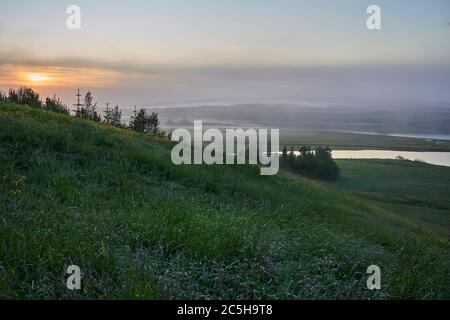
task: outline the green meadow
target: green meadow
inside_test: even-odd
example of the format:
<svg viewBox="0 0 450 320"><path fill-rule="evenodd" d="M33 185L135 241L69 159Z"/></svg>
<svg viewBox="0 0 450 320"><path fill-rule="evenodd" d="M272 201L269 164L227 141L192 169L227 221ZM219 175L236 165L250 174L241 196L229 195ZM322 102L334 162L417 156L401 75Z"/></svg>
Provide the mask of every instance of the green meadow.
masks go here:
<svg viewBox="0 0 450 320"><path fill-rule="evenodd" d="M394 212L403 218L414 222L420 226L440 234L445 238L450 238L450 167L436 166L413 161L391 160L337 160L341 173L341 177L335 184L338 188L368 200L385 209Z"/></svg>
<svg viewBox="0 0 450 320"><path fill-rule="evenodd" d="M450 299L450 262L449 245L439 232L417 226L417 221L423 218L419 210L410 216L395 204L400 197L395 180L383 184L383 176L377 177L363 163L339 161L342 171L342 181L332 184L317 182L285 172L275 176L260 176L257 166L174 166L170 159L172 143L164 139L20 105L0 103L0 299L80 299L109 298L144 299L444 299ZM409 177L409 163L394 162L406 182L425 180L422 186L406 186L410 198L402 199L402 205L423 206L438 210L429 214L443 222L448 203L444 196L448 188L447 171L418 165L417 175ZM82 270L82 291L69 291L66 287L66 267L77 264ZM382 273L382 289L373 291L366 288L367 267L374 264L380 266ZM370 163L373 168L392 178L389 163ZM429 180L437 188L423 194ZM369 175L370 181L358 179L359 171ZM390 199L382 206L378 205L386 198Z"/></svg>
<svg viewBox="0 0 450 320"><path fill-rule="evenodd" d="M298 146L304 145L317 146L327 146L337 150L362 150L366 149L375 150L417 151L441 151L443 152L450 151L450 141L441 141L404 137L399 137L383 135L347 133L343 132L325 131L320 132L282 129L280 132L280 144L291 146L291 145Z"/></svg>

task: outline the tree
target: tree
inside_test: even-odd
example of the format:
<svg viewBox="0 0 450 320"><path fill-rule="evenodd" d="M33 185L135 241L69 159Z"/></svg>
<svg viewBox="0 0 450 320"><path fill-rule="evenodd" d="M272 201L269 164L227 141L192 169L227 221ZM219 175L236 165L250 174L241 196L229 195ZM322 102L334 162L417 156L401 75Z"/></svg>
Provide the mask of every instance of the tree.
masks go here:
<svg viewBox="0 0 450 320"><path fill-rule="evenodd" d="M135 112L135 115L131 117L130 126L131 129L138 132L145 133L145 127L146 117L147 117L145 109L140 109L138 113Z"/></svg>
<svg viewBox="0 0 450 320"><path fill-rule="evenodd" d="M148 131L147 132L154 135L160 135L161 133L160 126L160 122L158 117L158 113L152 112L150 116L148 117L147 128Z"/></svg>
<svg viewBox="0 0 450 320"><path fill-rule="evenodd" d="M109 103L106 103L106 110L104 112L104 122L108 124L110 124L111 120L111 110L109 108Z"/></svg>
<svg viewBox="0 0 450 320"><path fill-rule="evenodd" d="M288 162L289 166L293 167L295 164L295 153L294 146L291 146L290 151L288 157Z"/></svg>
<svg viewBox="0 0 450 320"><path fill-rule="evenodd" d="M140 109L136 115L131 118L130 124L130 128L138 132L151 134L156 135L162 135L164 134L160 127L160 122L157 113L153 112L149 115L147 114L145 109Z"/></svg>
<svg viewBox="0 0 450 320"><path fill-rule="evenodd" d="M123 127L122 118L122 113L119 109L118 105L117 104L114 108L109 111L109 118L108 123L114 126L119 127Z"/></svg>
<svg viewBox="0 0 450 320"><path fill-rule="evenodd" d="M0 102L3 101L3 102L7 101L7 95L0 90Z"/></svg>
<svg viewBox="0 0 450 320"><path fill-rule="evenodd" d="M42 103L40 99L39 94L34 91L31 88L21 87L17 90L11 89L9 91L8 101L20 104L25 104L31 107L37 108L41 108L42 107Z"/></svg>
<svg viewBox="0 0 450 320"><path fill-rule="evenodd" d="M93 103L93 97L90 91L88 91L85 96L84 99L84 104L80 107L77 108L76 112L76 116L84 119L91 120L98 122L100 122L101 118L99 114L97 113L96 109L97 103Z"/></svg>
<svg viewBox="0 0 450 320"><path fill-rule="evenodd" d="M300 156L306 156L311 150L311 148L306 146L301 146L300 149Z"/></svg>
<svg viewBox="0 0 450 320"><path fill-rule="evenodd" d="M45 101L45 109L51 111L61 113L68 115L70 114L69 108L65 105L63 104L61 100L56 97L56 95L52 98L47 97Z"/></svg>
<svg viewBox="0 0 450 320"><path fill-rule="evenodd" d="M76 115L78 114L80 110L83 106L83 104L81 102L81 96L82 96L80 92L80 89L77 89L77 93L76 95L77 99L77 103L72 105L75 107L76 107Z"/></svg>
<svg viewBox="0 0 450 320"><path fill-rule="evenodd" d="M287 147L285 144L282 151L282 160L285 161L289 158L288 157Z"/></svg>
<svg viewBox="0 0 450 320"><path fill-rule="evenodd" d="M300 154L298 158L297 159L295 166L295 170L301 174L312 177L316 177L318 171L314 151L313 153L310 147L302 146L300 149Z"/></svg>
<svg viewBox="0 0 450 320"><path fill-rule="evenodd" d="M334 161L332 157L332 153L330 148L317 147L315 151L315 155L317 163L318 169L318 173L317 177L321 179L328 180L334 180L338 177L339 169L337 165Z"/></svg>
<svg viewBox="0 0 450 320"><path fill-rule="evenodd" d="M90 91L88 91L85 96L84 99L84 107L86 111L88 118L88 119L93 120L99 122L101 121L101 117L100 116L97 112L96 109L97 103L94 103L93 101L93 97Z"/></svg>
<svg viewBox="0 0 450 320"><path fill-rule="evenodd" d="M309 146L300 146L300 154L297 156L294 155L294 149L292 146L290 153L286 155L287 151L285 146L283 150L282 159L288 161L283 161L284 165L290 170L294 172L308 177L326 180L334 180L338 177L339 169L332 157L331 149L328 148L318 147L313 152Z"/></svg>

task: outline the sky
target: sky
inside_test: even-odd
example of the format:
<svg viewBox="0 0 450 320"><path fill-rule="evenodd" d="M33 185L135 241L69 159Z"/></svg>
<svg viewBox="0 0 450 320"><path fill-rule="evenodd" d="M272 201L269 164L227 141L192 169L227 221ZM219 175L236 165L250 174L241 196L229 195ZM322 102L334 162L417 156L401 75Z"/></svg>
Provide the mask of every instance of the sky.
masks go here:
<svg viewBox="0 0 450 320"><path fill-rule="evenodd" d="M323 105L356 104L412 105L425 107L432 104L450 106L450 0L349 0L343 1L321 0L239 0L130 0L126 1L74 0L68 1L46 0L0 1L0 90L23 85L30 86L45 96L56 94L68 103L72 103L75 89L91 90L101 105L106 101L123 106L162 106L211 103L257 103L286 102ZM366 28L367 7L373 3L381 8L381 30L371 31ZM66 26L68 5L78 5L81 10L81 30L69 30Z"/></svg>

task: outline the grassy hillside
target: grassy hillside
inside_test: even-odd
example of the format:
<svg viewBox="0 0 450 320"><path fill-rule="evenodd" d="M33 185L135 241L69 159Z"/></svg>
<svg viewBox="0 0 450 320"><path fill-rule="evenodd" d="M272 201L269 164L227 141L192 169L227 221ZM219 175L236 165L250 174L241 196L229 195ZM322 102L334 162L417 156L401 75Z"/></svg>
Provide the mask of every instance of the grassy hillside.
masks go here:
<svg viewBox="0 0 450 320"><path fill-rule="evenodd" d="M411 219L424 227L437 232L448 238L450 237L450 167L436 166L417 162L393 160L336 160L341 170L341 178L334 184L340 188L362 197L373 201L378 205L390 210L407 219Z"/></svg>
<svg viewBox="0 0 450 320"><path fill-rule="evenodd" d="M450 260L448 245L409 224L392 213L323 185L284 173L274 177L261 177L257 167L243 166L173 166L170 160L171 143L156 138L27 107L0 103L0 298L224 298L307 298L335 299L346 298L364 299L391 298L450 298L449 276ZM81 291L69 292L65 286L65 269L72 264L80 265L83 275ZM368 291L365 284L367 266L378 264L382 271L382 291Z"/></svg>

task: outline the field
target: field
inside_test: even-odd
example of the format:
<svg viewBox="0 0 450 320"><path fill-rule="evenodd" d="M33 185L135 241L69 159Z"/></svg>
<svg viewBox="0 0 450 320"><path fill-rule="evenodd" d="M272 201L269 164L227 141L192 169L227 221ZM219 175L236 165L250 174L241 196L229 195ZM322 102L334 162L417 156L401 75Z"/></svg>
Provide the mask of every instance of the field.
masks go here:
<svg viewBox="0 0 450 320"><path fill-rule="evenodd" d="M259 168L251 166L174 166L170 160L171 143L166 140L18 105L0 103L0 299L106 298L151 299L277 299L415 299L450 298L449 276L450 264L449 246L446 241L426 230L420 229L397 213L377 206L372 201L349 195L331 185L316 182L286 173L273 177L259 176ZM67 265L79 265L82 271L82 290L71 292L65 286ZM366 288L367 267L373 264L380 266L382 273L382 290L372 292ZM344 177L349 175L344 167Z"/></svg>
<svg viewBox="0 0 450 320"><path fill-rule="evenodd" d="M450 237L450 167L436 166L411 161L389 160L336 160L341 170L341 178L334 184L339 188L369 200L381 207L394 212L405 219L411 220L426 229L432 230L448 238Z"/></svg>
<svg viewBox="0 0 450 320"><path fill-rule="evenodd" d="M384 150L407 151L415 151L450 152L450 141L444 140L431 140L415 138L401 137L397 137L385 135L365 134L339 132L331 131L310 131L290 129L280 129L280 146L293 146L297 149L301 146L326 146L336 150ZM221 128L225 135L224 124L214 123L203 123L203 128ZM193 134L193 128L191 124L184 126L177 126L188 129ZM229 125L227 128L237 128L238 126ZM166 131L174 128L165 127ZM242 127L245 129L248 127Z"/></svg>
<svg viewBox="0 0 450 320"><path fill-rule="evenodd" d="M328 132L324 131L320 132L282 129L280 132L280 144L284 145L293 146L307 145L316 146L324 145L336 150L365 150L369 149L382 150L413 151L450 151L450 141L428 141L424 139L401 137L396 137L384 135L361 134L338 132Z"/></svg>

